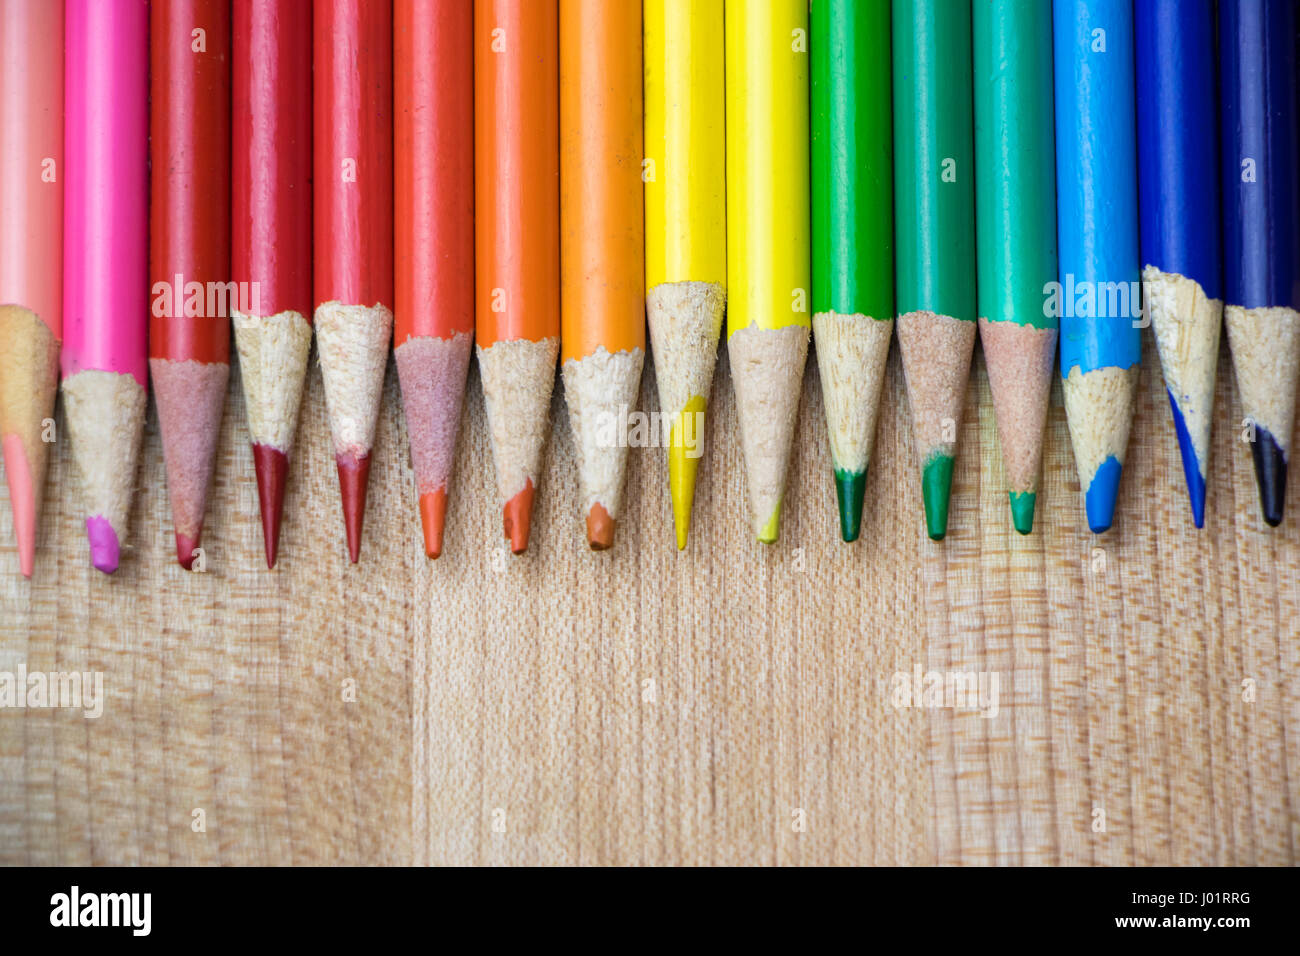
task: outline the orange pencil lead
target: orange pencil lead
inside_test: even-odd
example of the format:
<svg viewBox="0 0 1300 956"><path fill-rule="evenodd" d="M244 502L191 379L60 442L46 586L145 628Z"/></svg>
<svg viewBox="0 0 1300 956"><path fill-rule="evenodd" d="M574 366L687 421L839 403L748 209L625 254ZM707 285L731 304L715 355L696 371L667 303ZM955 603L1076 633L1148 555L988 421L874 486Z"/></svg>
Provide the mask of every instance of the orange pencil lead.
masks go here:
<svg viewBox="0 0 1300 956"><path fill-rule="evenodd" d="M505 537L510 540L512 553L521 554L527 550L529 539L534 493L534 488L530 479L523 489L506 503L503 510L503 521Z"/></svg>

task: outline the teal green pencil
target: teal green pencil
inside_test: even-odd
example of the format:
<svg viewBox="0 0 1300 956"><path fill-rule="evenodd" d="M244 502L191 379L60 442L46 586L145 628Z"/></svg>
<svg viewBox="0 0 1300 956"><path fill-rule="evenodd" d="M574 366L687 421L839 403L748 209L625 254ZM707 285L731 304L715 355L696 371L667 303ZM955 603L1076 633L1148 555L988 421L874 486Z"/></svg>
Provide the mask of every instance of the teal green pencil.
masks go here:
<svg viewBox="0 0 1300 956"><path fill-rule="evenodd" d="M895 164L897 326L919 459L927 529L930 538L940 540L946 533L952 472L976 330L971 38L971 4L930 0L894 0L892 25Z"/></svg>
<svg viewBox="0 0 1300 956"><path fill-rule="evenodd" d="M1015 530L1025 535L1032 530L1041 461L1042 441L1054 367L1058 320L1044 305L1044 287L1057 279L1052 36L1052 7L1041 0L982 0L973 5L975 138L979 325L1008 482L1010 507Z"/></svg>
<svg viewBox="0 0 1300 956"><path fill-rule="evenodd" d="M812 4L811 31L813 327L830 441L842 537L847 542L858 538L866 479L894 321L893 280L892 104L891 99L890 0L817 0Z"/></svg>

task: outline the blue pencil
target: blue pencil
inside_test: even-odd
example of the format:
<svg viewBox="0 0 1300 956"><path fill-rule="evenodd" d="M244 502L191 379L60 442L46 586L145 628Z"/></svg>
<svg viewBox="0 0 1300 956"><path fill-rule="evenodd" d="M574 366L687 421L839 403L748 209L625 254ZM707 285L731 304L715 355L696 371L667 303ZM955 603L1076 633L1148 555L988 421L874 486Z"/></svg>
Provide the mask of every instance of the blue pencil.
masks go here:
<svg viewBox="0 0 1300 956"><path fill-rule="evenodd" d="M1046 308L1059 307L1062 378L1067 416L1090 530L1097 534L1111 527L1132 418L1140 360L1140 293L1139 289L1133 16L1132 0L1053 0L1053 20L1060 287L1048 295Z"/></svg>
<svg viewBox="0 0 1300 956"><path fill-rule="evenodd" d="M1153 325L1176 430L1195 526L1203 526L1216 370L1222 320L1222 250L1219 201L1213 0L1136 0L1136 21L1141 257L1146 308Z"/></svg>
<svg viewBox="0 0 1300 956"><path fill-rule="evenodd" d="M1273 527L1282 521L1300 360L1300 306L1297 230L1297 191L1296 16L1294 0L1221 0L1219 14L1224 138L1222 156L1226 291L1225 318L1243 410L1253 427L1252 448L1263 517Z"/></svg>

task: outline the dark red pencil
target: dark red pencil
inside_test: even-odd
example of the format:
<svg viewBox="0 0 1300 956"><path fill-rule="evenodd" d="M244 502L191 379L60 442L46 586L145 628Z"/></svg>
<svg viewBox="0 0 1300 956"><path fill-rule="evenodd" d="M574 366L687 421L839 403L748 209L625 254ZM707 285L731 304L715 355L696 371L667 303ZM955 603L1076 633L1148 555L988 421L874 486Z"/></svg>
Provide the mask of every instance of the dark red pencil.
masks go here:
<svg viewBox="0 0 1300 956"><path fill-rule="evenodd" d="M311 257L312 9L310 0L234 0L232 271L239 290L247 292L247 304L232 311L259 494L267 566L275 565L285 484L293 445L311 341L312 289Z"/></svg>
<svg viewBox="0 0 1300 956"><path fill-rule="evenodd" d="M314 263L317 341L338 472L350 560L355 563L359 556L370 458L393 323L392 12L390 0L321 0L314 7Z"/></svg>

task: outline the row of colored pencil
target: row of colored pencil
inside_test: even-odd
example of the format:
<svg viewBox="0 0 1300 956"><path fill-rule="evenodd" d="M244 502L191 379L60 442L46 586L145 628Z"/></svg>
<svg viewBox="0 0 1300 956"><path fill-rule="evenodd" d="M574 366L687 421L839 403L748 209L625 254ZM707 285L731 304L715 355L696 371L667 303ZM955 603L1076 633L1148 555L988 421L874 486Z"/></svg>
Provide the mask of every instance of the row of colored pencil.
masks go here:
<svg viewBox="0 0 1300 956"><path fill-rule="evenodd" d="M1291 0L1221 0L1200 0L815 0L717 0L154 0L0 0L0 428L22 570L30 576L58 372L95 567L116 569L131 501L150 378L157 403L179 562L188 568L198 553L228 378L233 322L256 468L268 566L275 563L280 517L313 331L319 352L351 561L359 559L369 466L390 342L394 343L428 555L439 555L471 341L476 341L506 536L516 554L526 550L558 358L574 435L589 544L609 548L620 510L627 442L609 430L636 402L649 329L668 438L669 484L679 547L685 547L718 339L725 315L754 533L775 541L809 339L817 343L843 539L857 538L890 338L896 318L931 538L944 537L958 431L977 331L983 341L1016 530L1031 531L1058 336L1065 403L1090 528L1110 527L1134 408L1143 314L1154 323L1196 523L1202 525L1219 326L1225 314L1267 522L1281 521L1300 349L1297 307L1295 11Z"/></svg>

